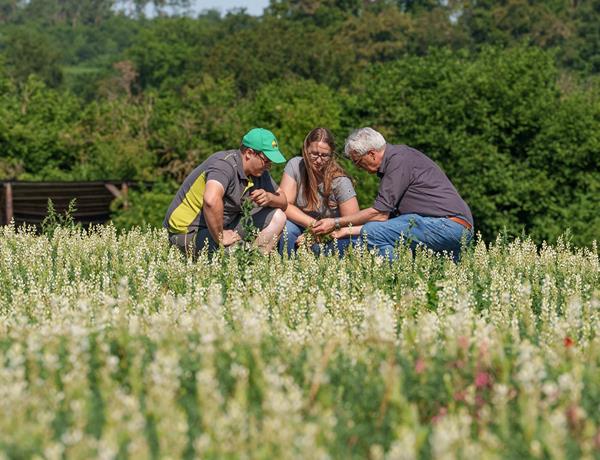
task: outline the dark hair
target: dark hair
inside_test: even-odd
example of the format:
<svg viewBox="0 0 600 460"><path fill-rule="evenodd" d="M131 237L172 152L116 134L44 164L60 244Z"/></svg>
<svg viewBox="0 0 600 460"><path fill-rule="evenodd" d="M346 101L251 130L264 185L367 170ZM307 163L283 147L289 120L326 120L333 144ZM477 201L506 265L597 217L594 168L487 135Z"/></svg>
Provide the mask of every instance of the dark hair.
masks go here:
<svg viewBox="0 0 600 460"><path fill-rule="evenodd" d="M323 196L326 202L331 192L332 183L335 178L348 175L337 162L334 156L336 149L335 142L332 133L326 128L319 127L312 130L306 137L303 144L302 154L304 161L304 167L300 170L305 199L307 203L306 209L310 211L316 210L319 203L318 194L318 181L308 151L309 145L314 142L324 142L330 147L332 156L325 168L323 172Z"/></svg>

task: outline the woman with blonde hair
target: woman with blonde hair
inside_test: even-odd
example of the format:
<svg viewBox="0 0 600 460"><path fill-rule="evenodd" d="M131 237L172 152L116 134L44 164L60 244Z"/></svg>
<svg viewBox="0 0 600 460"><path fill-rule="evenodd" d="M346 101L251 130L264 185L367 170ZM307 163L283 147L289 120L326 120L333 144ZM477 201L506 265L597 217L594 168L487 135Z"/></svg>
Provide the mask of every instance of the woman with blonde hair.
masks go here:
<svg viewBox="0 0 600 460"><path fill-rule="evenodd" d="M329 217L336 219L359 211L359 207L352 181L335 159L335 142L332 134L327 128L314 128L306 137L303 144L302 155L292 158L286 165L280 186L289 201L286 211L287 223L279 243L279 253L287 252L288 256L294 251L299 240L307 228L311 229L318 219ZM346 228L340 229L338 225L330 235L339 240L338 251L348 246L350 233L358 235L360 228Z"/></svg>

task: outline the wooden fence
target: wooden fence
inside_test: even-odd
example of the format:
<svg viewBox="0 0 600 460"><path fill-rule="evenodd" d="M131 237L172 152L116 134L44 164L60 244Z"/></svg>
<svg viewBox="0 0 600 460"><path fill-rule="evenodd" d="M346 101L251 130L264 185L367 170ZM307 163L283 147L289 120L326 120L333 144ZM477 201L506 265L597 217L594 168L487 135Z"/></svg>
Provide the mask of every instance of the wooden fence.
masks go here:
<svg viewBox="0 0 600 460"><path fill-rule="evenodd" d="M39 182L17 181L0 181L2 188L2 195L0 201L0 224L5 225L9 223L14 219L15 225L29 224L38 226L47 215L48 205L48 199L52 200L55 210L59 213L64 213L72 199L75 199L76 210L73 214L74 220L84 225L104 223L110 219L110 205L115 198L123 197L125 207L127 203L127 197L128 189L133 183L114 181L74 182Z"/></svg>

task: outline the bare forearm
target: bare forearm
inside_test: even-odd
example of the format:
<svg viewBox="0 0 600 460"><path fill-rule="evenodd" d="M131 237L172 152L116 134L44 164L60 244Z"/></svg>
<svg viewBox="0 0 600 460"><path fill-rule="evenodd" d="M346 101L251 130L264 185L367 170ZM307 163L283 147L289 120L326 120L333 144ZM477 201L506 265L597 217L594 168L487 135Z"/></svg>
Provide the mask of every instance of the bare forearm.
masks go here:
<svg viewBox="0 0 600 460"><path fill-rule="evenodd" d="M360 235L360 231L362 227L363 226L352 226L348 227L344 227L334 231L330 233L331 236L338 239L342 238L346 238L352 236L356 236Z"/></svg>
<svg viewBox="0 0 600 460"><path fill-rule="evenodd" d="M271 199L270 207L282 209L284 211L286 211L288 204L287 198L284 192L280 190L278 192L272 193L270 191Z"/></svg>
<svg viewBox="0 0 600 460"><path fill-rule="evenodd" d="M353 226L347 227L345 228L347 236L353 236L360 235L360 232L362 228L362 225L356 225L358 226Z"/></svg>
<svg viewBox="0 0 600 460"><path fill-rule="evenodd" d="M388 219L388 214L377 210L373 208L367 208L358 212L347 216L343 216L339 218L339 223L341 227L346 227L351 224L353 226L357 226L361 225L370 221L384 221Z"/></svg>
<svg viewBox="0 0 600 460"><path fill-rule="evenodd" d="M209 231L214 241L219 242L221 241L223 232L223 203L220 199L214 202L216 203L210 203L212 204L205 203L203 208L205 220Z"/></svg>
<svg viewBox="0 0 600 460"><path fill-rule="evenodd" d="M308 227L312 225L315 221L315 219L305 213L296 206L288 203L288 206L285 212L287 218L293 222L299 225L304 227Z"/></svg>

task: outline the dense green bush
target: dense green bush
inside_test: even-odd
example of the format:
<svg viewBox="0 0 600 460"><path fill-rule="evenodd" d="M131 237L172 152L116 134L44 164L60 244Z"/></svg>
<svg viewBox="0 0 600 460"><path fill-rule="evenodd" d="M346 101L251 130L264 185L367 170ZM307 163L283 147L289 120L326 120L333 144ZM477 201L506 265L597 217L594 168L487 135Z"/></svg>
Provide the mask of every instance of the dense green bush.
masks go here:
<svg viewBox="0 0 600 460"><path fill-rule="evenodd" d="M569 227L575 243L588 244L600 238L598 219L600 94L596 74L600 55L596 28L600 15L599 2L525 2L518 0L499 2L378 1L340 0L273 0L263 16L253 17L240 10L223 16L212 10L194 18L183 15L188 0L170 0L173 16L165 16L164 2L153 2L161 14L154 18L143 17L144 1L136 1L130 16L119 11L114 1L86 2L0 2L0 177L23 179L122 179L181 183L190 171L213 152L236 147L245 131L256 125L274 130L288 159L299 153L305 133L316 126L327 126L336 134L339 152L349 131L369 124L381 130L392 143L407 143L425 152L441 165L473 210L477 227L488 240L504 229L508 234L530 233L538 242L555 239ZM355 179L360 206L371 205L379 180L341 160ZM275 167L272 172L278 180L283 168Z"/></svg>
<svg viewBox="0 0 600 460"><path fill-rule="evenodd" d="M584 243L598 237L598 227L589 227L583 217L591 218L598 182L598 136L592 128L600 115L597 96L590 91L580 94L561 93L558 83L558 73L550 55L537 49L522 47L508 50L487 49L477 56L440 50L426 57L411 57L371 68L355 80L349 101L350 124L371 125L381 130L390 142L410 144L426 153L440 164L472 209L478 229L489 239L505 228L515 235L523 231L534 234L540 239L555 240L568 226L573 226L575 241Z"/></svg>
<svg viewBox="0 0 600 460"><path fill-rule="evenodd" d="M131 190L126 197L115 200L110 209L115 213L112 222L119 230L128 230L134 227L162 227L162 223L169 205L177 189L177 184L164 182L157 182L149 189L143 186L138 189Z"/></svg>
<svg viewBox="0 0 600 460"><path fill-rule="evenodd" d="M48 88L40 79L32 75L25 82L18 84L11 80L5 79L0 74L0 164L14 164L13 174L21 179L61 179L66 177L68 171L76 159L77 152L67 147L66 136L78 117L81 109L80 101L73 95Z"/></svg>

